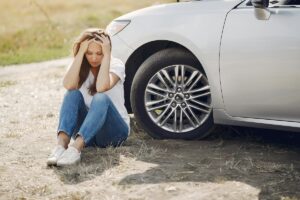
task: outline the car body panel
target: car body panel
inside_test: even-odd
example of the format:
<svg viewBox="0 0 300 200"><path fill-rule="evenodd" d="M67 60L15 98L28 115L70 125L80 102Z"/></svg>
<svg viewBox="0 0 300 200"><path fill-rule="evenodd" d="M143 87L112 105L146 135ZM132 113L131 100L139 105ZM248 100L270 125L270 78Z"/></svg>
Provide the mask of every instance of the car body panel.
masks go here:
<svg viewBox="0 0 300 200"><path fill-rule="evenodd" d="M119 37L119 34L118 34L111 37L112 49L112 54L116 57L120 59L125 63L126 63L129 57L133 54L134 50L133 48L129 47L127 43L123 39Z"/></svg>
<svg viewBox="0 0 300 200"><path fill-rule="evenodd" d="M226 112L231 116L296 122L300 122L300 61L299 57L300 53L300 8L269 8L272 16L267 20L259 20L255 18L253 6L234 9L228 14L223 33L221 46L220 61L220 70L222 90Z"/></svg>
<svg viewBox="0 0 300 200"><path fill-rule="evenodd" d="M241 2L240 0L226 1L210 0L208 1L198 1L169 4L155 6L133 12L118 18L116 20L126 20L130 19L131 23L123 30L118 34L119 40L124 40L130 49L136 49L145 44L153 41L162 40L175 42L190 50L199 60L203 67L208 78L211 88L213 103L212 101L213 108L223 108L223 102L221 94L219 75L219 48L222 31L226 15L230 10ZM125 64L131 53L120 52L116 47L113 52L116 56L121 55ZM198 31L188 30L190 26L186 26L188 21L196 22L193 30L200 30ZM112 37L112 41L113 45L119 45L121 44L116 42L115 37Z"/></svg>
<svg viewBox="0 0 300 200"><path fill-rule="evenodd" d="M231 125L240 126L244 126L260 128L269 128L273 129L289 131L300 132L300 123L294 122L276 120L260 119L256 118L236 117L235 117L228 115L224 109L215 109L213 110L214 118L214 123L218 124Z"/></svg>

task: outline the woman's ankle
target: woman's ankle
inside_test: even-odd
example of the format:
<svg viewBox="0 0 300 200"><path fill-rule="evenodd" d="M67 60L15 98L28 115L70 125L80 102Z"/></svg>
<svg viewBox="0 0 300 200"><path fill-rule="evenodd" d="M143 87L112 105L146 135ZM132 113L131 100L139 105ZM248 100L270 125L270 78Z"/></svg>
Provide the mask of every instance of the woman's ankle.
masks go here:
<svg viewBox="0 0 300 200"><path fill-rule="evenodd" d="M68 147L69 142L70 144L70 139L68 135L65 133L61 131L61 132L58 133L58 138L57 136L58 141L58 145L60 145L64 147L66 150Z"/></svg>
<svg viewBox="0 0 300 200"><path fill-rule="evenodd" d="M85 145L84 140L81 135L78 135L75 140L73 144L71 145L74 147L80 152L83 150L84 146Z"/></svg>

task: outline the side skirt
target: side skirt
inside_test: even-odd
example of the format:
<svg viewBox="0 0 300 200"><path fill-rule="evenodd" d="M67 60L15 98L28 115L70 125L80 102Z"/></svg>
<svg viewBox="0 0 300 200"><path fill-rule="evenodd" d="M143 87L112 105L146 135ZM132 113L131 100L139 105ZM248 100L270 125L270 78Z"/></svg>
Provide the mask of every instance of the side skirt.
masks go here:
<svg viewBox="0 0 300 200"><path fill-rule="evenodd" d="M227 114L225 110L223 109L214 109L213 111L214 123L217 124L231 125L240 126L253 127L260 128L264 128L282 130L289 131L300 132L300 123L296 122L284 121L275 120L261 119L252 118L238 117L233 117Z"/></svg>

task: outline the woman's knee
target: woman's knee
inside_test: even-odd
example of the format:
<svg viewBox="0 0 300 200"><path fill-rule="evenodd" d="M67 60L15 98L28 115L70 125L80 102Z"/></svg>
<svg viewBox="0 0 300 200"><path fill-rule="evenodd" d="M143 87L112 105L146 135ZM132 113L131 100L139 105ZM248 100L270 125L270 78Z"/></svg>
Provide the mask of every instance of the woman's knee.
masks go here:
<svg viewBox="0 0 300 200"><path fill-rule="evenodd" d="M67 92L65 94L66 97L70 97L69 96L73 98L77 98L75 97L79 98L83 96L82 95L81 92L77 89L73 90L67 90Z"/></svg>
<svg viewBox="0 0 300 200"><path fill-rule="evenodd" d="M107 94L101 93L96 93L93 98L92 103L103 104L108 104L110 99L109 98Z"/></svg>
<svg viewBox="0 0 300 200"><path fill-rule="evenodd" d="M64 98L64 102L70 102L74 103L78 104L76 103L80 103L84 102L84 100L83 96L79 90L69 90L65 93Z"/></svg>

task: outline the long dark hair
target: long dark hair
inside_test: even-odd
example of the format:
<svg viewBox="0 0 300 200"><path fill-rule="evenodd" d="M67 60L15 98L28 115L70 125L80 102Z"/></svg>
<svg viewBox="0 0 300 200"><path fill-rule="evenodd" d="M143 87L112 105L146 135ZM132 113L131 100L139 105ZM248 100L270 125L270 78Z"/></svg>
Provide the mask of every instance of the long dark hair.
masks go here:
<svg viewBox="0 0 300 200"><path fill-rule="evenodd" d="M73 48L73 53L74 57L76 56L79 50L80 46L80 45L83 41L92 39L99 40L96 36L96 35L101 36L99 35L104 35L108 37L110 41L110 45L111 44L111 40L109 35L102 29L98 28L90 28L83 31L74 43ZM90 68L92 67L88 61L85 55L84 54L80 69L79 75L79 79L78 88L80 88L87 78L89 74ZM89 92L92 96L93 95L96 93L96 83L98 74L97 72L94 81L89 88ZM100 67L100 65L98 69L99 71Z"/></svg>

